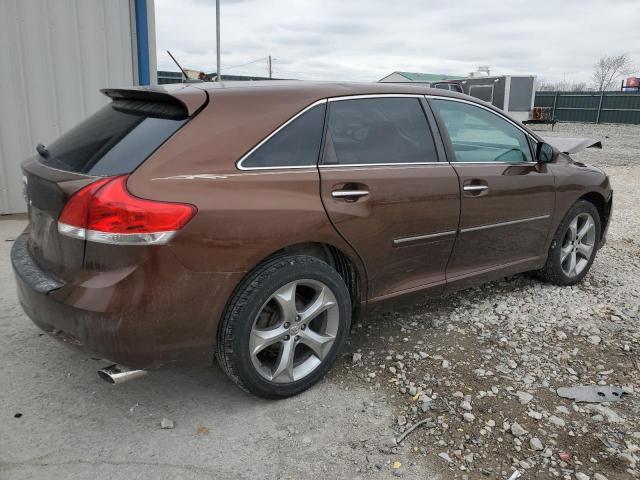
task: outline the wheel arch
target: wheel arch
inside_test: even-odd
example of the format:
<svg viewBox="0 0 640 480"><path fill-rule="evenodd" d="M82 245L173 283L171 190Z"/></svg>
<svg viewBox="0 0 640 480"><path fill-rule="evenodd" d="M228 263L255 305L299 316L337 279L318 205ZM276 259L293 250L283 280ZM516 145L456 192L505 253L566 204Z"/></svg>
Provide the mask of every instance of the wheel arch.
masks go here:
<svg viewBox="0 0 640 480"><path fill-rule="evenodd" d="M611 201L606 199L600 192L592 191L581 196L578 200L584 200L594 205L600 216L600 225L599 240L601 241L604 232L606 231L610 216L611 210Z"/></svg>
<svg viewBox="0 0 640 480"><path fill-rule="evenodd" d="M343 279L351 297L352 305L352 309L355 315L360 314L360 307L362 302L366 301L366 273L357 260L352 258L340 248L330 244L321 242L305 242L286 246L263 259L262 262L275 256L282 255L308 255L319 259L325 262L335 269Z"/></svg>
<svg viewBox="0 0 640 480"><path fill-rule="evenodd" d="M314 257L328 264L337 271L344 281L351 298L353 317L352 326L356 323L358 318L362 315L362 305L367 299L367 280L366 271L360 260L347 253L340 247L324 242L309 241L291 244L264 255L250 267L234 289L234 293L242 285L247 277L260 265L278 256L293 255L306 255ZM229 298L233 298L233 293Z"/></svg>

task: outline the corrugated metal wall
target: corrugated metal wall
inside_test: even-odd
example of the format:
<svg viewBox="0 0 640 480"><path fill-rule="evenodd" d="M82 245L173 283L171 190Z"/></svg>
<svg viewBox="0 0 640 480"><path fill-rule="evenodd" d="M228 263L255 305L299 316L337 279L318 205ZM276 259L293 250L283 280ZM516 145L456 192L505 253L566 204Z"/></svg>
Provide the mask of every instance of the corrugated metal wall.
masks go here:
<svg viewBox="0 0 640 480"><path fill-rule="evenodd" d="M105 104L107 98L99 93L100 87L134 85L135 53L132 37L131 9L130 0L0 0L0 213L22 212L26 210L22 197L20 162L33 154L36 143L48 143Z"/></svg>
<svg viewBox="0 0 640 480"><path fill-rule="evenodd" d="M606 92L536 92L535 107L547 107L551 109L553 118L559 121L595 123L615 123L640 124L640 93L625 93L618 91L608 91Z"/></svg>

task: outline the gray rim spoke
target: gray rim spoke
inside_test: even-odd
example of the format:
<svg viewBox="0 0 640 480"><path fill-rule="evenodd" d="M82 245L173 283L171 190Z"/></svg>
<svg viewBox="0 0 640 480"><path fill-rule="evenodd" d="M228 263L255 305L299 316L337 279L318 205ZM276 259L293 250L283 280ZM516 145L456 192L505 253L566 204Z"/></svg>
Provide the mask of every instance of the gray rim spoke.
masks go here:
<svg viewBox="0 0 640 480"><path fill-rule="evenodd" d="M296 281L286 285L279 289L273 296L274 300L280 305L284 315L284 321L290 322L294 320L297 314L295 299L297 285Z"/></svg>
<svg viewBox="0 0 640 480"><path fill-rule="evenodd" d="M328 288L323 287L318 293L314 301L305 309L300 314L300 321L305 322L309 322L328 309L336 304L335 298Z"/></svg>
<svg viewBox="0 0 640 480"><path fill-rule="evenodd" d="M575 274L577 260L577 256L575 252L573 250L570 255L569 260L568 270L571 275Z"/></svg>
<svg viewBox="0 0 640 480"><path fill-rule="evenodd" d="M258 329L252 329L250 337L250 350L253 356L270 346L281 341L288 331L280 326L275 328L266 330Z"/></svg>
<svg viewBox="0 0 640 480"><path fill-rule="evenodd" d="M577 233L577 238L578 240L582 240L587 233L596 226L595 225L594 223L591 219L591 217L589 217L585 222L585 223Z"/></svg>
<svg viewBox="0 0 640 480"><path fill-rule="evenodd" d="M578 218L580 217L577 217L570 223L569 228L569 234L570 240L575 241L577 237L577 230Z"/></svg>
<svg viewBox="0 0 640 480"><path fill-rule="evenodd" d="M562 247L561 252L561 262L565 262L565 261L572 251L572 249L570 245Z"/></svg>
<svg viewBox="0 0 640 480"><path fill-rule="evenodd" d="M587 245L583 243L581 243L577 245L577 247L576 251L581 254L584 258L588 260L590 258L593 248L593 246Z"/></svg>
<svg viewBox="0 0 640 480"><path fill-rule="evenodd" d="M300 342L308 346L320 360L324 359L335 339L335 337L330 335L323 335L315 332L312 330L308 329L301 332L300 338Z"/></svg>
<svg viewBox="0 0 640 480"><path fill-rule="evenodd" d="M282 380L286 382L290 382L294 381L294 376L293 369L295 350L295 346L294 341L291 340L282 342L282 348L276 362L276 367L273 373L272 378L273 381Z"/></svg>

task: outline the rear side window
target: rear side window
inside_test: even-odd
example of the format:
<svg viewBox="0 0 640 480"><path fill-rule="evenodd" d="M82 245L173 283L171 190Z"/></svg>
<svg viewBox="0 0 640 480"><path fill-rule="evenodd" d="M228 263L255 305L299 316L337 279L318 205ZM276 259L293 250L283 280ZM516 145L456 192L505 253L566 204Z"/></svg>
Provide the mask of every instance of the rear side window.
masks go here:
<svg viewBox="0 0 640 480"><path fill-rule="evenodd" d="M296 117L279 130L241 162L241 167L250 168L296 167L303 166L313 166L317 164L323 129L326 105L322 104L314 107Z"/></svg>
<svg viewBox="0 0 640 480"><path fill-rule="evenodd" d="M187 115L180 106L168 103L158 103L133 100L115 100L97 112L52 143L41 153L41 163L60 170L99 176L109 176L129 173L136 169L145 159L187 121Z"/></svg>
<svg viewBox="0 0 640 480"><path fill-rule="evenodd" d="M345 164L360 165L390 163L417 163L438 161L433 138L424 112L418 98L390 98L367 98L330 102L326 140L323 164Z"/></svg>

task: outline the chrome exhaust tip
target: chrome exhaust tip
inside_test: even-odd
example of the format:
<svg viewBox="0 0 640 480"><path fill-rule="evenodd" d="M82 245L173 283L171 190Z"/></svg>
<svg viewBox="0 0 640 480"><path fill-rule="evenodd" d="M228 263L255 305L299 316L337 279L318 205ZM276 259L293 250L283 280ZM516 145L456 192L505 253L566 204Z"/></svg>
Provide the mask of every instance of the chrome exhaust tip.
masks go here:
<svg viewBox="0 0 640 480"><path fill-rule="evenodd" d="M121 365L114 364L106 367L98 371L98 375L107 382L113 384L120 384L146 375L147 371L145 370L134 370Z"/></svg>

